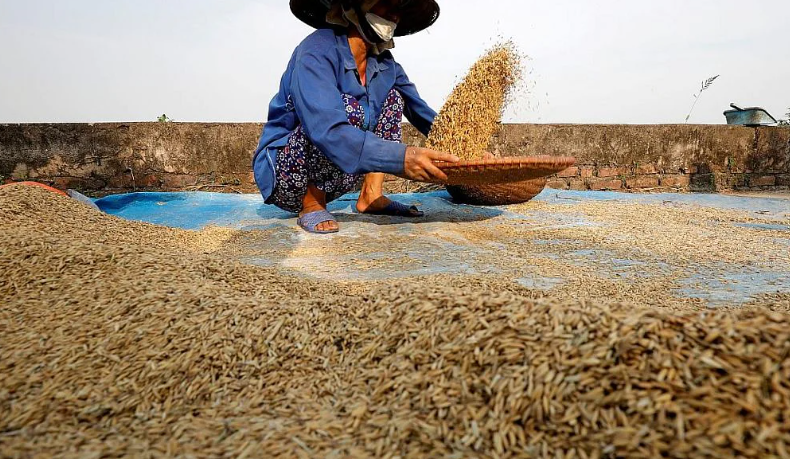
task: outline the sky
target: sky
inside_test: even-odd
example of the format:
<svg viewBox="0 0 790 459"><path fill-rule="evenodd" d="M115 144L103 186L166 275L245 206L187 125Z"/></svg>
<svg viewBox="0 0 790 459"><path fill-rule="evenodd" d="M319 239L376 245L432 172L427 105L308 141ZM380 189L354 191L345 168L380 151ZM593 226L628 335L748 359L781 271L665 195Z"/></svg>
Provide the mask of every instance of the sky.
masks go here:
<svg viewBox="0 0 790 459"><path fill-rule="evenodd" d="M683 123L703 80L721 75L702 95L692 115L690 123L724 124L723 112L733 102L742 106L761 106L780 119L790 108L790 1L784 0L551 0L499 0L484 2L469 0L440 0L442 15L429 31L398 39L394 54L424 97L437 111L474 61L499 39L512 39L525 56L525 79L503 121L535 123ZM0 0L0 123L152 121L164 113L177 121L224 122L265 121L269 105L292 51L312 30L291 16L286 0Z"/></svg>

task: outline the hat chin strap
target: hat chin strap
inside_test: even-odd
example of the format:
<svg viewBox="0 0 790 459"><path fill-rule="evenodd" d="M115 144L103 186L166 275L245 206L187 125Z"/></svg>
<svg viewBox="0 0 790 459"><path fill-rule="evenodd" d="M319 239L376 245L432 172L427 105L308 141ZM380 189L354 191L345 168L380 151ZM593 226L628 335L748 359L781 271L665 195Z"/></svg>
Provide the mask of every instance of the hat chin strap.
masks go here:
<svg viewBox="0 0 790 459"><path fill-rule="evenodd" d="M382 39L370 24L366 18L366 13L363 12L360 3L353 0L342 0L342 6L344 10L353 10L357 17L356 25L358 30L365 40L374 45L380 45L388 42L389 40Z"/></svg>

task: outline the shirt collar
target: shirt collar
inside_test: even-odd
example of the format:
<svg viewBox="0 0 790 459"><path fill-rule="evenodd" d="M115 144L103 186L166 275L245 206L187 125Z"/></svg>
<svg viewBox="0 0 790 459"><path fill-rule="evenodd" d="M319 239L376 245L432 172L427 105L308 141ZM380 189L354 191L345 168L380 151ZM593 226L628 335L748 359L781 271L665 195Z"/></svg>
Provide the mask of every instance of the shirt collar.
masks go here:
<svg viewBox="0 0 790 459"><path fill-rule="evenodd" d="M336 35L336 39L342 54L344 66L345 70L357 70L357 66L348 42L348 38L346 34L339 34ZM385 59L380 55L378 56L370 56L367 60L369 69L375 74L388 69L389 67L383 60Z"/></svg>

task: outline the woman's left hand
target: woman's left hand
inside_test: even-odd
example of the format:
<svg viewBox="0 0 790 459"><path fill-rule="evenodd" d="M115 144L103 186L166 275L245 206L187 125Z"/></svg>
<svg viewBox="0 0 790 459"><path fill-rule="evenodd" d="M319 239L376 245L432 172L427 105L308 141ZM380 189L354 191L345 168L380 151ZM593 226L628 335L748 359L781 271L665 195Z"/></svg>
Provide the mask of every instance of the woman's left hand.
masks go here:
<svg viewBox="0 0 790 459"><path fill-rule="evenodd" d="M447 179L446 174L433 163L437 161L455 163L460 160L457 156L424 148L409 146L406 151L403 176L408 179L416 181L432 183L444 183Z"/></svg>

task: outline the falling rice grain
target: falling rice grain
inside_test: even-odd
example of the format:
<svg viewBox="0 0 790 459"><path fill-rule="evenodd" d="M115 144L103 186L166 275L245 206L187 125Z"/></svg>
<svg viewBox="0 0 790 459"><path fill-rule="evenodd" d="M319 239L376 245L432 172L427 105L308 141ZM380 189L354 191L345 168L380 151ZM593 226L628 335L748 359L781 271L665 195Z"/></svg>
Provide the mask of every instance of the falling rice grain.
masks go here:
<svg viewBox="0 0 790 459"><path fill-rule="evenodd" d="M488 148L492 137L497 131L504 107L514 85L520 78L521 59L512 42L507 42L494 47L473 65L463 80L453 91L435 120L426 145L429 148L454 154L463 159L479 159Z"/></svg>

